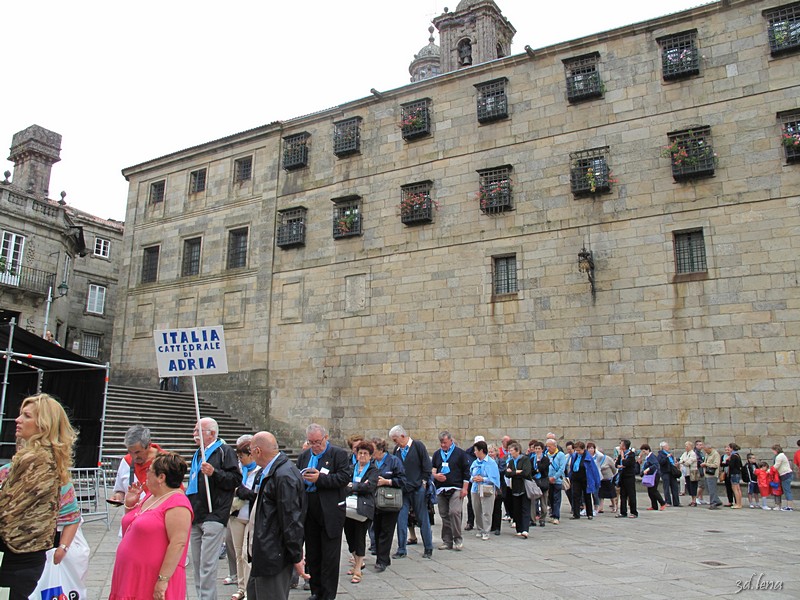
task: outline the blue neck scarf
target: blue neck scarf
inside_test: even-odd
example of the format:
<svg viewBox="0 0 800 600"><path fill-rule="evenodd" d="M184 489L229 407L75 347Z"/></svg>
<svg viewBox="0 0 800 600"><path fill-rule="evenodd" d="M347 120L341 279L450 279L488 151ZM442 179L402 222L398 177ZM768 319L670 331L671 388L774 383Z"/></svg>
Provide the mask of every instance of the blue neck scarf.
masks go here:
<svg viewBox="0 0 800 600"><path fill-rule="evenodd" d="M318 455L311 451L310 456L309 462L306 468L312 469L316 469L320 458L326 453L331 443L327 442L324 450ZM316 492L316 486L313 482L306 481L307 492Z"/></svg>
<svg viewBox="0 0 800 600"><path fill-rule="evenodd" d="M382 469L386 461L388 454L389 453L385 453L380 461L376 461L375 464L378 469Z"/></svg>
<svg viewBox="0 0 800 600"><path fill-rule="evenodd" d="M406 445L408 446L404 446L401 450L401 455L403 462L406 460L407 455L410 448L410 445Z"/></svg>
<svg viewBox="0 0 800 600"><path fill-rule="evenodd" d="M191 465L189 481L186 491L186 495L198 493L198 477L200 473L200 468L202 461L200 449L198 449L194 454ZM206 463L212 453L222 446L222 441L218 439L205 450Z"/></svg>
<svg viewBox="0 0 800 600"><path fill-rule="evenodd" d="M353 470L352 483L360 483L366 470L370 467L370 461L359 471L358 469L359 467L357 463Z"/></svg>
<svg viewBox="0 0 800 600"><path fill-rule="evenodd" d="M452 443L448 451L446 452L440 449L440 452L442 460L442 467L440 473L445 475L450 473L449 459L455 447L455 443Z"/></svg>
<svg viewBox="0 0 800 600"><path fill-rule="evenodd" d="M249 475L249 473L257 468L259 466L253 461L248 465L241 465L242 479L242 483L246 486Z"/></svg>
<svg viewBox="0 0 800 600"><path fill-rule="evenodd" d="M573 463L573 472L578 470L580 469L582 457L584 455L577 454L577 456Z"/></svg>

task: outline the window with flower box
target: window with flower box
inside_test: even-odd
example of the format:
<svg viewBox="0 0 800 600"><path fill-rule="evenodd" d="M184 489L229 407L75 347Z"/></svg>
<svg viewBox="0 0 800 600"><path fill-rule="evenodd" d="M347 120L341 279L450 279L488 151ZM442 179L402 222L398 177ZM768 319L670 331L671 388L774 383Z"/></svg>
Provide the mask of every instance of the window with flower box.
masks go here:
<svg viewBox="0 0 800 600"><path fill-rule="evenodd" d="M657 39L661 49L662 69L663 78L667 81L689 77L699 74L700 57L697 45L697 30L693 30L663 37Z"/></svg>
<svg viewBox="0 0 800 600"><path fill-rule="evenodd" d="M333 136L334 148L334 154L338 157L342 157L358 153L360 152L360 133L361 117L356 117L334 123L334 132Z"/></svg>
<svg viewBox="0 0 800 600"><path fill-rule="evenodd" d="M686 130L668 133L669 145L662 150L662 156L670 158L674 181L681 181L714 175L717 157L711 144L711 129L707 127L696 127Z"/></svg>
<svg viewBox="0 0 800 600"><path fill-rule="evenodd" d="M674 232L674 246L676 270L676 274L686 274L707 272L706 253L703 232L702 228L688 231Z"/></svg>
<svg viewBox="0 0 800 600"><path fill-rule="evenodd" d="M414 225L428 223L432 222L434 211L437 205L431 194L432 186L432 181L424 181L418 183L406 185L401 187L401 200L400 204L401 222L406 225Z"/></svg>
<svg viewBox="0 0 800 600"><path fill-rule="evenodd" d="M306 132L292 135L283 138L284 142L283 159L283 168L288 171L305 167L308 163L308 141L310 134Z"/></svg>
<svg viewBox="0 0 800 600"><path fill-rule="evenodd" d="M599 71L599 62L600 56L598 52L570 59L564 61L566 74L567 100L572 103L602 97L605 90Z"/></svg>
<svg viewBox="0 0 800 600"><path fill-rule="evenodd" d="M342 198L334 199L333 216L333 221L332 226L334 239L357 236L362 234L361 198L358 196L350 196Z"/></svg>
<svg viewBox="0 0 800 600"><path fill-rule="evenodd" d="M160 181L157 181L150 184L150 189L149 200L150 204L157 204L163 202L165 197L165 187L166 183L164 179Z"/></svg>
<svg viewBox="0 0 800 600"><path fill-rule="evenodd" d="M509 164L491 169L479 170L479 190L477 196L481 211L485 214L496 214L513 209L512 200L512 181L511 176L512 168Z"/></svg>
<svg viewBox="0 0 800 600"><path fill-rule="evenodd" d="M791 4L764 11L764 15L768 22L768 36L771 55L776 56L800 50L800 1Z"/></svg>
<svg viewBox="0 0 800 600"><path fill-rule="evenodd" d="M252 156L248 156L234 160L234 182L237 183L243 182L251 179L252 175Z"/></svg>
<svg viewBox="0 0 800 600"><path fill-rule="evenodd" d="M276 241L276 245L282 248L289 248L305 245L306 219L307 208L303 207L293 207L278 211L278 223Z"/></svg>
<svg viewBox="0 0 800 600"><path fill-rule="evenodd" d="M782 130L781 140L782 144L785 149L787 163L795 163L800 162L800 111L793 111L779 114L779 118L781 122Z"/></svg>
<svg viewBox="0 0 800 600"><path fill-rule="evenodd" d="M514 294L518 293L518 281L517 272L516 255L510 255L506 256L499 256L493 257L493 296L499 296Z"/></svg>
<svg viewBox="0 0 800 600"><path fill-rule="evenodd" d="M475 85L477 92L477 118L480 123L486 123L507 118L508 114L507 87L508 79L504 77Z"/></svg>
<svg viewBox="0 0 800 600"><path fill-rule="evenodd" d="M400 126L403 138L407 141L430 135L431 130L430 109L430 99L426 98L417 101L406 103L401 105L401 121Z"/></svg>
<svg viewBox="0 0 800 600"><path fill-rule="evenodd" d="M571 153L570 180L572 193L577 196L610 192L612 183L616 183L612 176L608 163L609 147L600 147Z"/></svg>
<svg viewBox="0 0 800 600"><path fill-rule="evenodd" d="M204 168L190 172L190 179L189 194L196 194L202 192L206 189L206 178L207 170Z"/></svg>

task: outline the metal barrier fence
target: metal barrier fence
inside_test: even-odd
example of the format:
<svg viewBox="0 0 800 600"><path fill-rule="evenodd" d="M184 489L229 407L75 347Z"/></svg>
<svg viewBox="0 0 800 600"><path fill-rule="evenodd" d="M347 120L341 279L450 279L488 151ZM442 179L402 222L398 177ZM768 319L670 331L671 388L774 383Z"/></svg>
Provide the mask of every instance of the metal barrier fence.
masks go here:
<svg viewBox="0 0 800 600"><path fill-rule="evenodd" d="M76 468L70 469L73 484L75 489L76 499L85 522L98 521L105 521L107 530L110 526L110 521L108 505L105 501L108 496L106 474L104 469L97 468Z"/></svg>

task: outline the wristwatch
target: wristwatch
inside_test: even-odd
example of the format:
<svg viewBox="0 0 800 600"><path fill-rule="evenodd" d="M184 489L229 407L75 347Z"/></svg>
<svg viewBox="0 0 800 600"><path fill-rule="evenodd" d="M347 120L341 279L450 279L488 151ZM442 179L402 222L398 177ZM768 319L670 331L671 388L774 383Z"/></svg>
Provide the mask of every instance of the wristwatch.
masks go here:
<svg viewBox="0 0 800 600"><path fill-rule="evenodd" d="M165 582L169 581L170 577L159 574L157 578L159 582Z"/></svg>
<svg viewBox="0 0 800 600"><path fill-rule="evenodd" d="M59 547L59 549L63 550L65 553L68 552L69 548L69 546L65 544L61 544Z"/></svg>

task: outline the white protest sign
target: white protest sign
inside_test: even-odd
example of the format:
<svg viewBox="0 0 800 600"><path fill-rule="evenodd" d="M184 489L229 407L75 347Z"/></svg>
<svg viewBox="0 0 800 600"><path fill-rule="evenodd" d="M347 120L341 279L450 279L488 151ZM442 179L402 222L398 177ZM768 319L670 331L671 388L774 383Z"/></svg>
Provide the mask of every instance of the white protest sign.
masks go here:
<svg viewBox="0 0 800 600"><path fill-rule="evenodd" d="M159 377L171 377L190 376L227 373L228 369L223 327L221 325L184 329L157 330L153 332L156 353Z"/></svg>

